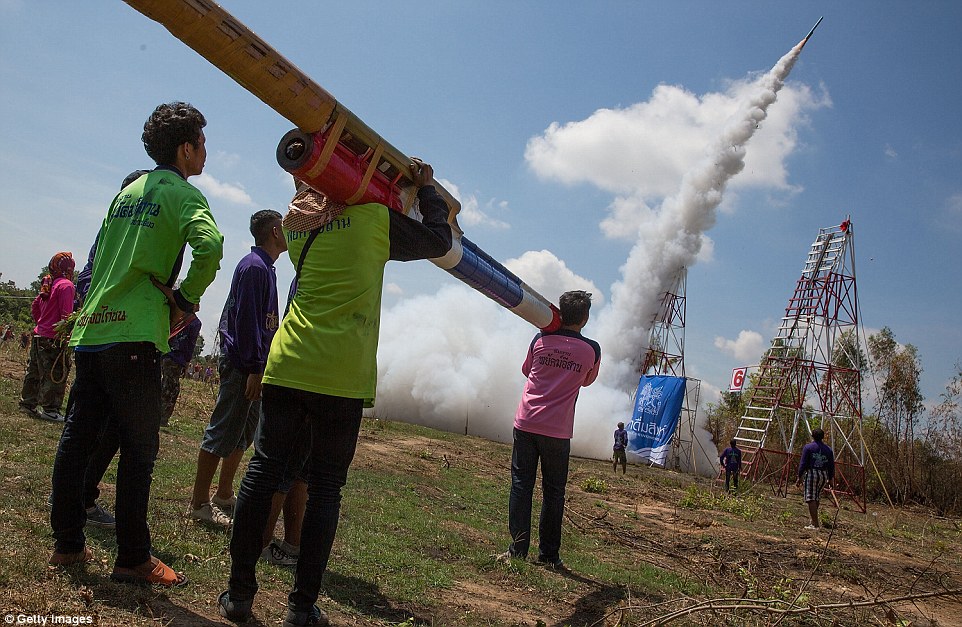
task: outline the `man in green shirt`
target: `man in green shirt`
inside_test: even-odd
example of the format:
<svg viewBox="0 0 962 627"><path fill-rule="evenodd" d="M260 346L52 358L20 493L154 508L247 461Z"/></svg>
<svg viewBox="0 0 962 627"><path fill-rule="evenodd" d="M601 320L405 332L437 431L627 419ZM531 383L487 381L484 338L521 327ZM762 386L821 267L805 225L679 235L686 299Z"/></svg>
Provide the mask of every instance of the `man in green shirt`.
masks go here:
<svg viewBox="0 0 962 627"><path fill-rule="evenodd" d="M300 552L285 627L328 624L326 616L315 604L336 533L341 495L355 451L363 407L373 407L377 370L376 359L384 265L390 260L405 261L443 256L453 245L447 206L434 187L432 166L419 162L412 165L422 222L376 203L348 206L338 205L308 188L299 191L283 221L290 258L296 263L296 291L271 346L263 378L263 409L254 454L238 493L230 548L232 564L229 588L218 599L222 616L237 621L249 618L257 585L254 568L263 547L262 539L273 499L299 438L310 432L310 452L305 468L309 481L307 505L301 532Z"/></svg>
<svg viewBox="0 0 962 627"><path fill-rule="evenodd" d="M159 426L161 419L161 355L168 352L171 328L192 312L218 271L224 243L203 194L186 180L203 172L206 156L203 115L188 103L176 102L158 106L145 124L142 139L146 151L158 167L124 187L114 199L101 226L89 292L76 321L69 345L75 347L76 374L71 405L53 466L51 524L56 542L51 565L67 565L92 560L92 552L85 546L83 488L86 465L109 418L121 445L116 488L117 559L111 577L118 581L178 586L187 580L152 555L147 513L152 472L159 447ZM178 290L172 290L188 245L192 251L192 262Z"/></svg>

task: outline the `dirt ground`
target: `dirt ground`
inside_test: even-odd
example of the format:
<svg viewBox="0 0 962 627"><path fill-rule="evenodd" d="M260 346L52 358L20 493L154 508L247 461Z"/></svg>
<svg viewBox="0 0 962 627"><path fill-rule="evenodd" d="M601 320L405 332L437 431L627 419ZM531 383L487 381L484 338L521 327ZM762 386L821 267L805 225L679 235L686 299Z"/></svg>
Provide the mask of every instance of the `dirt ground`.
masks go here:
<svg viewBox="0 0 962 627"><path fill-rule="evenodd" d="M869 504L866 514L843 502L841 509L827 507L835 526L817 533L802 530L805 519L798 494L785 499L774 497L766 486L756 486L745 507L729 504L716 482L659 469L631 466L627 475L613 474L607 462L575 459L570 472L565 527L597 538L599 545L624 553L625 558L656 567L708 593L661 597L640 595L631 585L617 585L572 572L558 574L557 597L546 603L510 571L496 566L444 588L441 603L386 607L375 616L332 611L336 625L380 626L405 624L400 616L416 616L421 624L454 625L457 616L486 617L476 624L580 626L666 624L647 622L713 598L750 603L751 599L793 600L801 589L796 607L834 603L864 603L865 608L829 609L785 618L783 624L823 624L962 625L961 594L925 598L923 594L962 588L962 520L936 517L932 512ZM469 468L480 477L504 477L504 462L483 439L465 438L452 455L450 442L420 436L381 438L364 431L355 463L361 467L395 468L428 476L439 471L439 460ZM210 603L181 603L178 597L150 596L150 610L165 625L227 625ZM779 615L729 613L720 600L715 611L680 616L671 624L778 624ZM0 354L0 377L20 381L22 360ZM586 480L603 476L608 488L602 493L585 491ZM269 590L259 604L284 605L284 594ZM713 498L718 507L690 505L692 493ZM458 530L468 541L489 542L464 525ZM921 597L879 604L879 599Z"/></svg>

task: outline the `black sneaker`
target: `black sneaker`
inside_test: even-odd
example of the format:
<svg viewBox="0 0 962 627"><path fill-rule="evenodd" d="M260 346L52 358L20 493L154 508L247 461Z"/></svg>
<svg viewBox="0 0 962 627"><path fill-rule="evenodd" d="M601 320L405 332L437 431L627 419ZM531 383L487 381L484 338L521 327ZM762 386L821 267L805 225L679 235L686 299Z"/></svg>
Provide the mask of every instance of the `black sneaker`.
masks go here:
<svg viewBox="0 0 962 627"><path fill-rule="evenodd" d="M253 599L245 601L236 602L231 600L229 595L229 591L224 591L219 596L217 601L219 609L220 615L225 618L234 622L241 623L246 622L252 615L252 605Z"/></svg>
<svg viewBox="0 0 962 627"><path fill-rule="evenodd" d="M61 423L65 422L65 417L57 411L53 410L43 410L39 415L40 419L48 420L52 422L56 422Z"/></svg>
<svg viewBox="0 0 962 627"><path fill-rule="evenodd" d="M557 557L553 559L546 559L540 556L537 563L547 568L558 571L566 571L568 570L561 558Z"/></svg>
<svg viewBox="0 0 962 627"><path fill-rule="evenodd" d="M22 413L30 417L35 418L41 418L41 412L39 412L35 409L32 409L24 405L20 405L19 408Z"/></svg>
<svg viewBox="0 0 962 627"><path fill-rule="evenodd" d="M115 518L106 510L100 505L95 503L93 507L86 509L86 525L106 529L115 529L116 525Z"/></svg>
<svg viewBox="0 0 962 627"><path fill-rule="evenodd" d="M292 610L288 611L286 619L283 624L283 627L292 627L317 626L321 627L330 625L329 619L326 613L319 609L318 605L314 605L310 612L296 612Z"/></svg>

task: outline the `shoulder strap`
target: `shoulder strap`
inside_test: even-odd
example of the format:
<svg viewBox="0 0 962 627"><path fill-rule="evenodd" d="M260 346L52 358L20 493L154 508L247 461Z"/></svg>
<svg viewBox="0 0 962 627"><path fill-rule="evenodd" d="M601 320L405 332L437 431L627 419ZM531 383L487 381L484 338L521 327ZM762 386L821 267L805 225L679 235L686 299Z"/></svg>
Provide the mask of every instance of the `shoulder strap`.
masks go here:
<svg viewBox="0 0 962 627"><path fill-rule="evenodd" d="M313 242L323 228L323 226L316 229L312 230L300 253L292 286L288 296L288 300L285 309L285 317L289 310L293 299L297 290L297 285L307 253Z"/></svg>

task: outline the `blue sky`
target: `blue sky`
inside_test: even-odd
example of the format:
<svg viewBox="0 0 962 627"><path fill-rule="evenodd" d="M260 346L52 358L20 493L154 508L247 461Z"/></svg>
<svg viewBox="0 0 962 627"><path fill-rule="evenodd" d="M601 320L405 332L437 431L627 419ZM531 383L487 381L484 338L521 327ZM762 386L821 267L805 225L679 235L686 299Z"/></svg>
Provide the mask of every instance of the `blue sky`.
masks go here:
<svg viewBox="0 0 962 627"><path fill-rule="evenodd" d="M732 367L755 363L775 332L815 234L852 216L862 322L869 332L889 325L899 341L919 347L926 402L935 403L961 357L962 263L962 4L951 2L506 2L330 3L223 0L225 7L398 148L433 163L437 178L463 201L461 223L467 237L553 300L564 289L587 286L595 293L599 320L634 245L716 139L742 96L825 15L745 151L744 169L729 181L688 273L686 347L687 374L701 379L704 401L727 386ZM144 119L159 102L189 100L208 117L205 175L191 180L205 192L227 240L221 272L201 304L205 336L211 341L234 265L253 243L246 222L256 209L285 209L293 187L273 158L277 141L293 126L163 29L119 0L94 2L0 0L0 224L2 277L27 285L57 249L84 256L121 181L131 169L151 167L139 139ZM488 420L493 437L503 437L523 382L516 371L534 329L427 263L391 264L386 278L379 409L384 415L405 411ZM601 408L584 423L608 436L608 425L620 418L612 403L593 403L589 387L583 405ZM286 284L294 272L285 256L278 263L279 283ZM584 333L600 333L594 320Z"/></svg>

